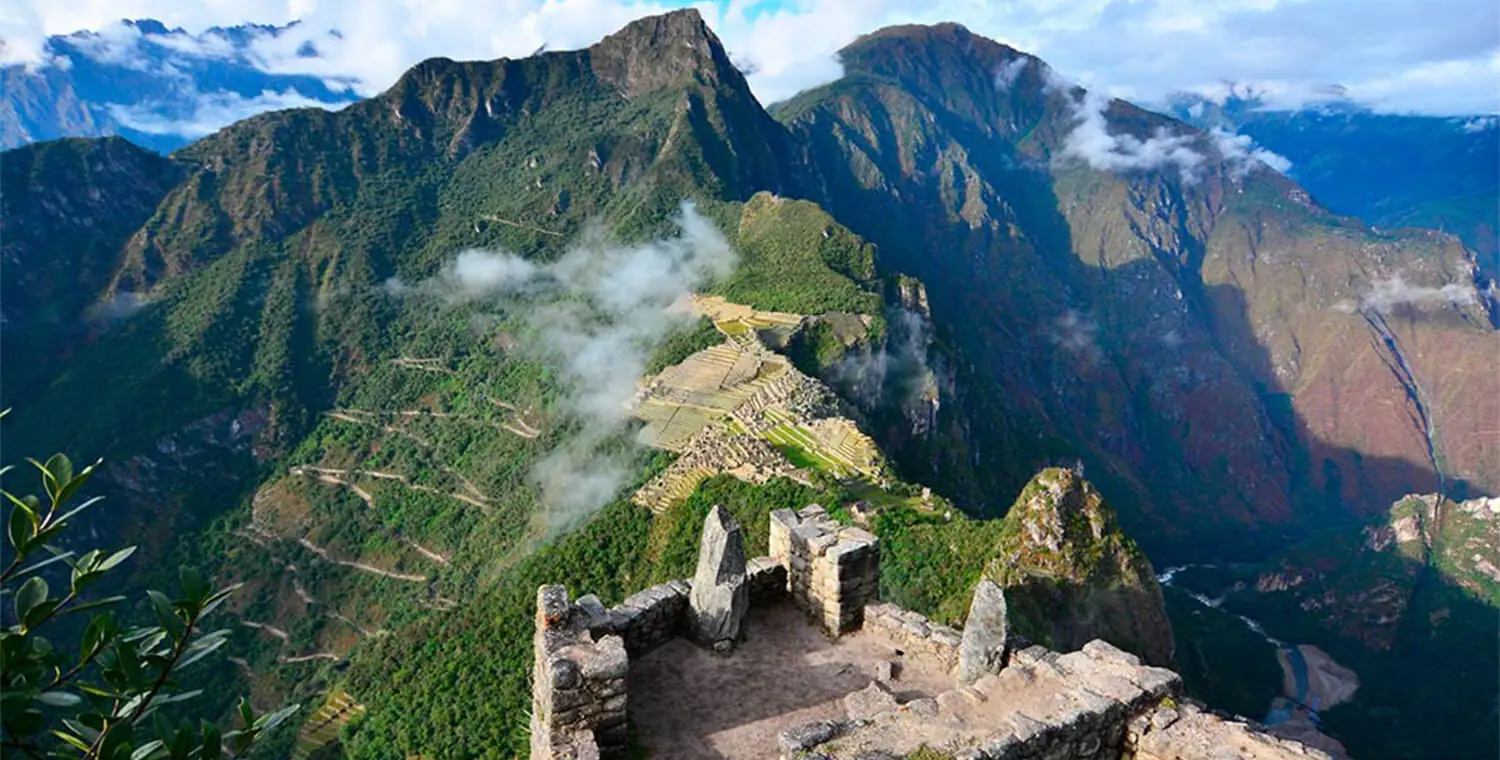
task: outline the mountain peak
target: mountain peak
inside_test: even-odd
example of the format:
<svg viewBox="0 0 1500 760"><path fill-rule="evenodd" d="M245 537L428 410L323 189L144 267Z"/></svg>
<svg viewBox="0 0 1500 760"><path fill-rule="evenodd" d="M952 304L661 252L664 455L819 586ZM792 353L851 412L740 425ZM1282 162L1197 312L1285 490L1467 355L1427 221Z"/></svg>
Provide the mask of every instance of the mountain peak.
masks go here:
<svg viewBox="0 0 1500 760"><path fill-rule="evenodd" d="M868 73L910 80L912 75L925 71L929 75L938 70L956 67L977 67L982 70L990 70L1023 54L991 39L973 33L961 24L947 22L933 25L912 24L886 27L860 37L839 51L840 58L848 71Z"/></svg>
<svg viewBox="0 0 1500 760"><path fill-rule="evenodd" d="M694 81L709 84L725 82L744 86L743 79L730 61L722 43L710 29L696 9L689 8L636 20L617 32L606 37L590 49L590 57L596 76L617 86L628 96Z"/></svg>
<svg viewBox="0 0 1500 760"><path fill-rule="evenodd" d="M1160 666L1172 662L1175 645L1162 594L1149 561L1119 526L1116 518L1094 486L1073 470L1054 468L1036 474L1004 518L1006 528L998 547L999 553L988 572L1003 589L1022 635L1056 646L1074 649L1095 638L1105 639Z"/></svg>

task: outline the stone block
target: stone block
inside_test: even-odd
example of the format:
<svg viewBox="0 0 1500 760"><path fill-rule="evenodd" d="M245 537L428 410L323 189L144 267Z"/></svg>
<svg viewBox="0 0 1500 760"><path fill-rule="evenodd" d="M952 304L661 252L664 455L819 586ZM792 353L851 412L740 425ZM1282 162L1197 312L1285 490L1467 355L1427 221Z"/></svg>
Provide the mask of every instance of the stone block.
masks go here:
<svg viewBox="0 0 1500 760"><path fill-rule="evenodd" d="M746 586L746 560L739 526L722 506L715 505L705 521L701 538L699 559L689 598L691 633L700 643L711 644L738 639L743 618L749 604L749 590Z"/></svg>
<svg viewBox="0 0 1500 760"><path fill-rule="evenodd" d="M579 663L584 679L593 682L609 680L624 677L628 670L628 659L622 637L615 635L609 635L601 638L593 647L574 647L575 650L584 650L574 657Z"/></svg>
<svg viewBox="0 0 1500 760"><path fill-rule="evenodd" d="M1143 663L1138 656L1124 651L1101 639L1095 639L1083 645L1080 651L1095 659L1131 667L1140 667Z"/></svg>
<svg viewBox="0 0 1500 760"><path fill-rule="evenodd" d="M899 705L893 693L881 681L873 681L864 689L850 693L844 697L843 702L847 715L851 720L868 719L880 714L895 710Z"/></svg>
<svg viewBox="0 0 1500 760"><path fill-rule="evenodd" d="M838 725L830 721L819 721L790 728L781 732L778 738L779 747L783 753L790 754L811 749L835 738L839 732Z"/></svg>
<svg viewBox="0 0 1500 760"><path fill-rule="evenodd" d="M937 715L939 708L938 702L932 698L925 697L912 700L903 706L913 714L924 717L931 717Z"/></svg>
<svg viewBox="0 0 1500 760"><path fill-rule="evenodd" d="M538 593L538 616L546 627L554 627L564 625L568 622L570 610L566 588L559 585L546 585L539 588Z"/></svg>
<svg viewBox="0 0 1500 760"><path fill-rule="evenodd" d="M925 638L931 633L931 629L926 622L911 622L909 621L903 624L903 630L909 635L919 639Z"/></svg>
<svg viewBox="0 0 1500 760"><path fill-rule="evenodd" d="M873 675L876 681L889 683L898 680L900 671L898 662L890 660L882 660L876 662L873 667Z"/></svg>
<svg viewBox="0 0 1500 760"><path fill-rule="evenodd" d="M948 626L940 625L933 627L930 637L933 642L942 647L947 647L956 649L961 645L962 637L960 632Z"/></svg>

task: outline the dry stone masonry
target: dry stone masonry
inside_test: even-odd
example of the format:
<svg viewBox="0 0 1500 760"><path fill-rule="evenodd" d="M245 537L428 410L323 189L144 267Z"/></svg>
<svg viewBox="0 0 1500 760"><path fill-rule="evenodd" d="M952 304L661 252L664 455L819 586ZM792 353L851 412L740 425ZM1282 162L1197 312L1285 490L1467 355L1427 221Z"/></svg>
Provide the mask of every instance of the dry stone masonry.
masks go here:
<svg viewBox="0 0 1500 760"><path fill-rule="evenodd" d="M822 506L812 505L799 511L779 510L771 514L769 545L771 557L788 568L789 589L794 603L819 620L828 633L835 635L858 629L863 622L865 605L877 599L879 575L879 542L875 536L859 528L845 527L828 517Z"/></svg>
<svg viewBox="0 0 1500 760"><path fill-rule="evenodd" d="M936 664L943 672L951 672L959 665L962 634L951 627L934 623L920 614L891 604L876 603L865 606L864 614L864 630L881 634L891 642L908 657L919 657Z"/></svg>
<svg viewBox="0 0 1500 760"><path fill-rule="evenodd" d="M816 505L772 513L769 556L745 560L739 526L718 506L706 518L694 581L676 580L640 591L610 610L591 594L571 602L562 586L542 586L537 596L531 760L561 760L619 756L625 752L630 662L681 636L708 647L738 640L747 615L789 603L807 613L832 640L892 653L894 659L881 659L829 706L843 716L807 722L790 713L776 740L734 756L813 760L900 758L925 748L959 760L1120 760L1332 760L1326 753L1269 734L1254 722L1223 718L1182 697L1182 679L1098 639L1065 655L1032 645L1007 631L1005 591L991 582L977 585L963 632L877 599L879 540L864 530L842 526ZM929 674L925 693L903 680L903 663ZM777 690L776 674L766 674L766 683L744 683L744 690ZM730 664L750 650L736 649L710 661ZM948 690L931 688L948 676ZM691 704L695 695L682 693L683 704Z"/></svg>
<svg viewBox="0 0 1500 760"><path fill-rule="evenodd" d="M532 718L531 760L590 758L623 750L626 742L626 679L629 661L622 638L608 634L596 640L587 628L587 612L569 602L566 590L560 586L544 586L539 590L534 640L535 654Z"/></svg>

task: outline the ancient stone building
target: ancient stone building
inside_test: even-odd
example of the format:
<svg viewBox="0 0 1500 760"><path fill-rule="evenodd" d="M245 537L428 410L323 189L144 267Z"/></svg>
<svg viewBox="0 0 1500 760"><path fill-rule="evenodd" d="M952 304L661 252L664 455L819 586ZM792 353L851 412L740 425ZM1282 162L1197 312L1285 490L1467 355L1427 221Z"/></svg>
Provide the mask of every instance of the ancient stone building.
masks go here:
<svg viewBox="0 0 1500 760"><path fill-rule="evenodd" d="M565 588L544 585L537 595L531 760L608 757L625 753L631 730L651 756L666 758L865 760L902 758L924 749L958 760L1028 760L1040 758L1167 760L1291 760L1330 756L1295 742L1269 735L1253 722L1223 717L1183 698L1181 678L1097 639L1068 654L1030 645L1006 631L1004 591L990 583L977 587L968 625L960 631L878 599L880 539L865 531L841 525L816 506L771 514L768 556L745 561L733 520L719 507L706 520L698 572L692 582L676 580L641 591L608 610L591 594L570 603Z"/></svg>

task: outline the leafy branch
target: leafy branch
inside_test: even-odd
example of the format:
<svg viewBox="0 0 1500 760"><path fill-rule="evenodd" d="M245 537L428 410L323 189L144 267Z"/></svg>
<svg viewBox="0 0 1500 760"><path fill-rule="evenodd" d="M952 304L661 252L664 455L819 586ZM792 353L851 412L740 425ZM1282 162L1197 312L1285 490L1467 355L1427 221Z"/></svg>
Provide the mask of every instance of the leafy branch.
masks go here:
<svg viewBox="0 0 1500 760"><path fill-rule="evenodd" d="M0 747L27 757L93 760L212 760L244 753L257 738L296 712L297 705L256 716L246 700L238 706L242 727L226 732L213 722L174 724L161 709L197 697L202 691L182 689L176 675L225 645L229 630L203 631L205 621L239 586L216 588L190 567L180 571L181 595L174 599L154 589L145 593L155 619L152 625L124 627L108 608L126 600L122 595L89 600L88 590L134 554L133 546L111 552L91 550L79 555L54 544L78 515L101 500L96 496L73 507L72 502L99 465L98 461L76 472L68 457L58 454L43 462L27 460L40 474L43 495L18 496L7 489L0 489L10 509L5 521L11 558L0 572L0 597L12 600L0 635ZM76 658L41 634L59 617L78 614L90 616L79 640ZM67 568L68 592L55 596L47 578L59 580Z"/></svg>

